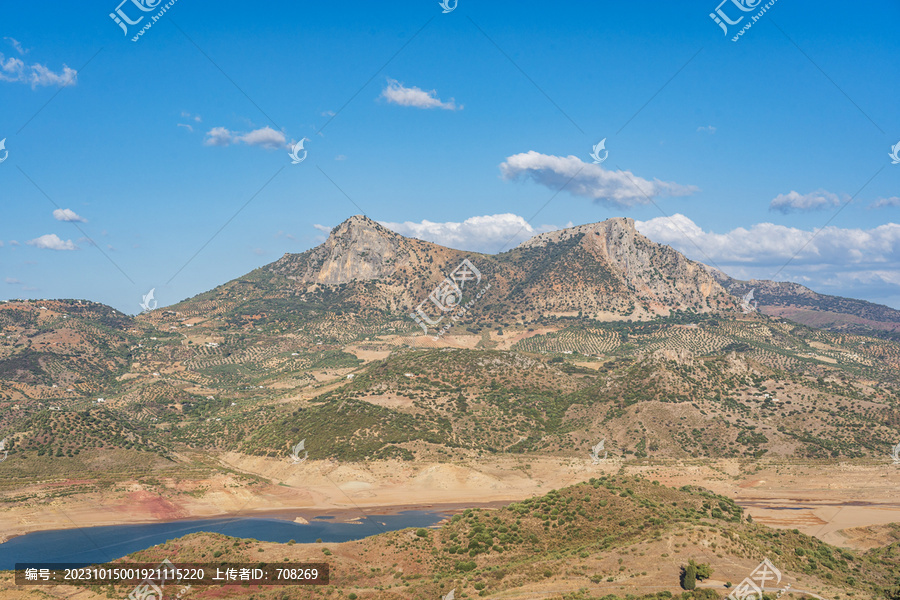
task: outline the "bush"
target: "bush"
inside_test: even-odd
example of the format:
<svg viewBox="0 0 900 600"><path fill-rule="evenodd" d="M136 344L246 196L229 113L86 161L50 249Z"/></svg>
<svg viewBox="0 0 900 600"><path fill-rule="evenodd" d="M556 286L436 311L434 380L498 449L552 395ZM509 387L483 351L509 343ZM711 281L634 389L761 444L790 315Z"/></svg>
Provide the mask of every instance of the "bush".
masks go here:
<svg viewBox="0 0 900 600"><path fill-rule="evenodd" d="M423 537L421 538L427 537L427 530L423 528L418 528L416 531L416 535L419 537Z"/></svg>

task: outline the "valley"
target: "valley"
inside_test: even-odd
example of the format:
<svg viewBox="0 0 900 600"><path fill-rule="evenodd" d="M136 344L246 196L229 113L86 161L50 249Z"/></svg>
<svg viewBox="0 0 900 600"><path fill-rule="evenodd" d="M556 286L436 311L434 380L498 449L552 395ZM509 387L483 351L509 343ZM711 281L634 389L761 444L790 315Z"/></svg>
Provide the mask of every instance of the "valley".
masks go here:
<svg viewBox="0 0 900 600"><path fill-rule="evenodd" d="M302 254L290 255L188 300L132 317L86 300L11 301L0 304L0 434L9 456L0 463L0 541L34 531L226 516L278 514L291 520L326 513L350 519L411 509L448 508L485 517L522 521L526 505L613 491L647 513L636 519L657 533L634 539L604 530L589 540L552 531L565 523L538 524L527 553L508 563L509 540L497 543L499 555L472 563L479 577L464 576L474 595L496 569L519 573L495 598L581 598L678 588L677 564L700 554L735 583L768 553L752 539L792 540L780 563L812 592L831 598L865 579L864 597L875 597L891 580L890 557L898 551L900 469L892 457L900 443L900 346L892 337L893 311L761 283L758 310L747 310L743 285L638 234L630 219L616 219L540 235L501 255L476 255L400 236L363 217L352 217L334 229L325 243ZM394 532L339 545L337 564L352 571L363 553L378 548L387 561L370 583L358 572L360 599L383 598L384 572L414 588L461 575L444 558L457 520L422 535ZM487 290L464 314L441 309L433 290L465 259L475 268L455 291L454 307ZM793 549L827 543L823 556L846 552L849 559L827 574ZM202 545L227 543L211 534L191 534L163 551L187 561ZM707 493L718 499L697 514L664 511L666 494L701 503ZM235 541L233 546L304 557L322 549ZM447 332L425 334L410 315L418 308ZM392 571L386 564L415 549L423 565ZM629 580L607 564L617 552ZM576 520L604 505L591 504L570 515ZM323 597L339 597L338 588L322 589ZM702 519L726 519L725 530ZM545 559L547 568L523 565Z"/></svg>

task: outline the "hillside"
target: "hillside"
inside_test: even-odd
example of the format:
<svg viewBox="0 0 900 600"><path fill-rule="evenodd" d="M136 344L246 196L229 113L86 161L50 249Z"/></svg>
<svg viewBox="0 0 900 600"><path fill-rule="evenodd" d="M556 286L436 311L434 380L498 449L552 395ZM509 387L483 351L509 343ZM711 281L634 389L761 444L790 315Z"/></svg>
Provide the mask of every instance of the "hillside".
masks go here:
<svg viewBox="0 0 900 600"><path fill-rule="evenodd" d="M734 279L715 269L709 268L714 277L734 296L742 297L752 291L759 310L768 315L786 318L799 323L828 330L861 335L869 335L900 341L900 311L889 307L861 300L817 293L799 284L764 280L741 281Z"/></svg>

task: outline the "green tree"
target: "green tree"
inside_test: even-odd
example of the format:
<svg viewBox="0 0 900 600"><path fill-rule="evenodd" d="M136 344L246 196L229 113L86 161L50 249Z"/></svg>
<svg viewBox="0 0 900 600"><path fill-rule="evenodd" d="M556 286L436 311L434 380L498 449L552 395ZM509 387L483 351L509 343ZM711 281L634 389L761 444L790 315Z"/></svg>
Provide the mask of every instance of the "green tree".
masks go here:
<svg viewBox="0 0 900 600"><path fill-rule="evenodd" d="M686 590L694 590L696 587L696 568L691 560L686 567L682 565L681 572L680 583L682 588Z"/></svg>
<svg viewBox="0 0 900 600"><path fill-rule="evenodd" d="M692 565L695 569L696 576L696 580L701 581L710 577L711 577L713 571L710 565L706 563L697 564L693 559L689 559L689 565Z"/></svg>

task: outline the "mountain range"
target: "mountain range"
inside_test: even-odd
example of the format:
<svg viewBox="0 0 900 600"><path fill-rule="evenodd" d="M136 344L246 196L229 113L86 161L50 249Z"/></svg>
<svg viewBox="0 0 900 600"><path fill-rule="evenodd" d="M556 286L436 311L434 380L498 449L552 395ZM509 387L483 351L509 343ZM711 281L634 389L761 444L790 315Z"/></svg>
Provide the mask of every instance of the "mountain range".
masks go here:
<svg viewBox="0 0 900 600"><path fill-rule="evenodd" d="M278 456L305 431L312 458L439 458L447 451L461 455L495 452L570 454L608 437L607 448L622 457L656 457L797 455L807 457L885 455L900 431L899 391L900 347L893 339L900 311L868 303L822 295L792 283L740 282L639 234L632 219L620 218L541 234L504 253L491 255L460 251L400 235L363 216L353 216L334 228L325 243L301 254L288 254L243 276L174 305L130 317L101 304L73 300L21 301L0 303L0 434L10 438L11 457L77 457L79 452L108 447L170 456L185 448Z"/></svg>

